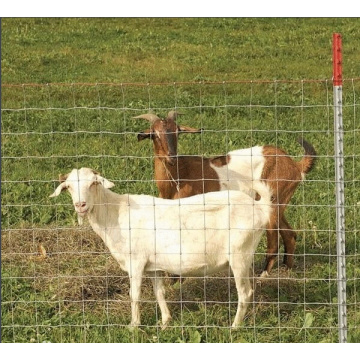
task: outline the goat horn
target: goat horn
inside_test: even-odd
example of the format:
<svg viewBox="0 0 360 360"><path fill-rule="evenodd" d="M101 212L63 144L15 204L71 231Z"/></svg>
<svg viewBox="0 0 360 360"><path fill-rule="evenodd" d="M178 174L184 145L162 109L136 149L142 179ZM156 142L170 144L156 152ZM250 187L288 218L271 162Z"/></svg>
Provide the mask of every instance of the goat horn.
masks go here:
<svg viewBox="0 0 360 360"><path fill-rule="evenodd" d="M180 113L176 111L171 110L173 111L169 111L168 116L167 114L167 119L176 120L177 116L182 115L184 114L182 113Z"/></svg>
<svg viewBox="0 0 360 360"><path fill-rule="evenodd" d="M132 117L135 119L143 119L147 120L152 123L153 123L157 120L161 120L157 115L148 113L147 114L143 114L138 116Z"/></svg>

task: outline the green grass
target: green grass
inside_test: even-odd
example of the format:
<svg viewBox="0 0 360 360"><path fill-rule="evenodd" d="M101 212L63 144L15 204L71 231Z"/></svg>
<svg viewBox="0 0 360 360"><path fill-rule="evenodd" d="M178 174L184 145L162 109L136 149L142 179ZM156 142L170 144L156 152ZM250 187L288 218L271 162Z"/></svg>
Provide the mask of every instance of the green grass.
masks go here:
<svg viewBox="0 0 360 360"><path fill-rule="evenodd" d="M37 18L33 19L2 19L2 83L99 82L161 82L170 81L256 79L318 79L331 78L332 69L331 50L332 33L339 32L343 34L344 68L344 77L349 78L359 76L359 62L360 56L357 50L360 44L359 30L360 20L355 18L269 18L265 19L239 18L190 18L182 19L170 18L76 19Z"/></svg>
<svg viewBox="0 0 360 360"><path fill-rule="evenodd" d="M334 160L331 40L333 32L341 32L343 37L344 101L344 127L347 265L348 342L360 342L359 273L359 200L360 146L357 140L359 134L360 56L360 24L358 19L284 19L136 19L2 19L2 183L1 190L2 260L2 342L337 342L336 237L334 199ZM267 143L279 145L297 160L303 155L295 139L302 134L318 151L316 167L296 191L287 211L289 221L298 232L295 267L289 274L275 265L274 280L258 285L243 326L237 330L228 329L236 310L236 292L233 280L228 278L188 279L180 287L167 284L167 297L173 317L172 325L163 332L158 325L159 310L156 306L149 280L145 280L143 289L142 326L138 331L130 331L126 325L130 322L129 283L102 243L88 227L77 228L73 207L67 194L53 200L48 197L57 185L58 175L80 166L93 167L116 184L115 192L158 194L153 179L153 150L150 141L137 142L136 134L149 126L145 121L131 118L151 109L162 116L175 107L185 114L179 120L184 124L205 129L201 135L183 135L179 142L179 153L212 155L221 154L233 149ZM266 245L264 236L254 260L254 274L261 272ZM39 257L39 244L47 250L46 258Z"/></svg>

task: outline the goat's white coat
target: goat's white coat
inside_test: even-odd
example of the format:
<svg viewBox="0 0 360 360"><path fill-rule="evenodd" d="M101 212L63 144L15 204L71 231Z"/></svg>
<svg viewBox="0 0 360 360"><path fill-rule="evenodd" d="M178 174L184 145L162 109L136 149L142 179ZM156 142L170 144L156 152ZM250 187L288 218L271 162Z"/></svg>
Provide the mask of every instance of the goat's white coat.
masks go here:
<svg viewBox="0 0 360 360"><path fill-rule="evenodd" d="M154 291L162 313L162 322L165 327L171 317L164 298L165 291L160 272L164 271L184 276L206 276L231 267L236 283L238 294L238 308L233 324L234 328L240 323L245 313L252 291L249 279L249 271L254 253L263 231L268 223L271 210L271 194L269 188L261 182L253 182L254 190L260 194L261 200L257 201L244 193L236 191L213 192L175 200L162 199L146 195L120 195L108 190L113 184L86 167L79 170L74 169L60 185L51 196L58 196L63 189L68 189L72 197L75 208L79 216L88 216L89 222L93 229L103 240L122 269L128 273L130 278L130 294L132 302L132 326L140 325L140 316L139 307L141 280L145 272L152 276Z"/></svg>
<svg viewBox="0 0 360 360"><path fill-rule="evenodd" d="M227 154L230 158L229 164L219 167L215 166L210 163L210 165L218 174L220 186L220 190L239 190L245 192L251 196L255 197L252 184L254 180L260 180L265 163L265 158L263 154L263 146L257 146L249 148L234 150Z"/></svg>

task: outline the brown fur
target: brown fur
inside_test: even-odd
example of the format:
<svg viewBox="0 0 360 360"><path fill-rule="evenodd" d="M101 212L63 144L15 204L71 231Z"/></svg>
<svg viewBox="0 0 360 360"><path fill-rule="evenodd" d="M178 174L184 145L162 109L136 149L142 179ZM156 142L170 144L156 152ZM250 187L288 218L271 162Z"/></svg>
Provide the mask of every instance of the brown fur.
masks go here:
<svg viewBox="0 0 360 360"><path fill-rule="evenodd" d="M228 164L229 163L231 159L230 155L222 155L224 156L220 156L213 158L211 158L210 161L212 164L213 165L217 167L221 167Z"/></svg>
<svg viewBox="0 0 360 360"><path fill-rule="evenodd" d="M266 159L262 174L262 179L266 181L273 191L273 202L277 208L272 214L267 230L267 252L264 270L269 274L273 266L279 249L278 231L283 239L284 247L284 257L283 262L287 268L293 268L293 255L295 251L296 239L296 233L292 228L286 219L284 213L287 205L300 182L305 174L309 172L313 167L316 153L313 147L304 140L298 140L305 150L305 155L300 162L296 162L289 157L283 150L272 146L263 146L263 154Z"/></svg>
<svg viewBox="0 0 360 360"><path fill-rule="evenodd" d="M198 194L221 190L220 189L218 175L209 165L210 159L197 156L179 156L175 157L175 164L172 166L166 165L166 159L159 157L155 157L155 176L160 198L174 199L186 197Z"/></svg>

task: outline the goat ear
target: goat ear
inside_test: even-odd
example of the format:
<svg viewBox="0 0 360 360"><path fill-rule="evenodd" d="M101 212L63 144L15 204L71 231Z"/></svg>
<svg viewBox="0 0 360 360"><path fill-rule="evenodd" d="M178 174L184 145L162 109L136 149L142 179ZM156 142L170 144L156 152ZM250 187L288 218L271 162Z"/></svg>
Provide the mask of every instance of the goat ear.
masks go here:
<svg viewBox="0 0 360 360"><path fill-rule="evenodd" d="M106 179L101 176L98 175L97 178L97 182L101 184L106 188L111 188L116 185L112 182Z"/></svg>
<svg viewBox="0 0 360 360"><path fill-rule="evenodd" d="M112 182L106 179L104 179L103 186L106 188L111 188L116 185Z"/></svg>
<svg viewBox="0 0 360 360"><path fill-rule="evenodd" d="M176 120L178 116L183 115L185 114L180 112L174 111L170 111L167 116L167 120L171 120L175 121Z"/></svg>
<svg viewBox="0 0 360 360"><path fill-rule="evenodd" d="M65 190L66 188L65 182L68 177L69 174L64 175L60 174L59 176L59 180L60 184L56 189L53 194L50 195L50 197L54 197L58 196L61 192Z"/></svg>
<svg viewBox="0 0 360 360"><path fill-rule="evenodd" d="M200 133L204 130L202 128L200 129L196 129L191 127L185 126L179 126L178 129L179 129L179 133Z"/></svg>
<svg viewBox="0 0 360 360"><path fill-rule="evenodd" d="M50 197L55 197L59 195L61 195L59 194L67 188L67 187L64 181L66 180L64 180L56 189L53 194L50 195Z"/></svg>
<svg viewBox="0 0 360 360"><path fill-rule="evenodd" d="M141 141L146 139L151 138L152 134L152 130L150 129L148 129L142 132L137 135L138 141Z"/></svg>

